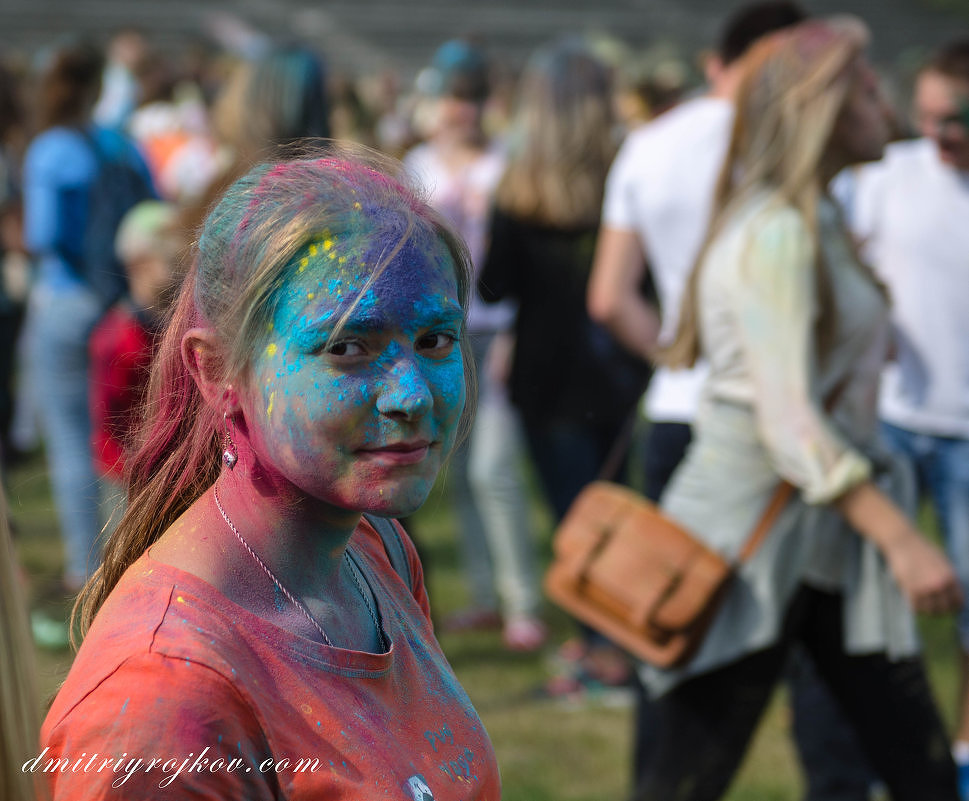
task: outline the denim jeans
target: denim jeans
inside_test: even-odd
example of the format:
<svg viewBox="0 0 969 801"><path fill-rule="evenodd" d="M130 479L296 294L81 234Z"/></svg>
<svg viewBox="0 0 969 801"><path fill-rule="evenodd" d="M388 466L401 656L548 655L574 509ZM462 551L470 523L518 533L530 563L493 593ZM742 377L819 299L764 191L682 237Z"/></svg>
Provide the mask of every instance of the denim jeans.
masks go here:
<svg viewBox="0 0 969 801"><path fill-rule="evenodd" d="M93 294L81 286L49 288L40 283L31 290L28 313L30 317L27 327L29 360L29 378L37 404L51 478L53 497L60 525L65 554L65 579L70 583L77 583L88 578L100 562L95 543L99 532L99 486L92 458L88 390L89 373L88 338L101 312L100 304Z"/></svg>
<svg viewBox="0 0 969 801"><path fill-rule="evenodd" d="M920 492L930 497L945 543L947 552L962 586L965 597L969 600L969 440L917 433L883 422L882 433L889 446L895 451L909 459L915 471ZM969 602L960 611L957 621L962 650L969 653Z"/></svg>

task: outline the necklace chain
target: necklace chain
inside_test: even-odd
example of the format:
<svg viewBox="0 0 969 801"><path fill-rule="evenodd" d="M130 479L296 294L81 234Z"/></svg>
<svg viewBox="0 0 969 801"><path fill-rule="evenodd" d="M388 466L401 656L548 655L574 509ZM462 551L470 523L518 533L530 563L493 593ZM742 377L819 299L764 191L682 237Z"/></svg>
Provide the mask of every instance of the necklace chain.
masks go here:
<svg viewBox="0 0 969 801"><path fill-rule="evenodd" d="M307 619L319 633L324 643L329 646L333 644L321 625L300 600L285 587L247 542L226 512L219 498L217 487L213 485L213 495L216 507L229 528L247 552L271 580L275 586ZM386 651L387 645L386 640L375 609L356 574L359 568L350 556L349 551L344 551L344 559L348 566L352 580L366 607L374 624L381 645Z"/></svg>

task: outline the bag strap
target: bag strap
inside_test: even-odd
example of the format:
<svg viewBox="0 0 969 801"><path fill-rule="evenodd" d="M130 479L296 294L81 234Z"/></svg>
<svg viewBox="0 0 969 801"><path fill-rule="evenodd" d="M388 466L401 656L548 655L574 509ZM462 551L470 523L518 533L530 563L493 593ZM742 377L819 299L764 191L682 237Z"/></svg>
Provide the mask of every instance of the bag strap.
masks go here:
<svg viewBox="0 0 969 801"><path fill-rule="evenodd" d="M413 585L412 576L406 550L398 529L392 520L369 514L364 514L365 518L376 531L380 537L386 553L393 568L404 581L410 590Z"/></svg>
<svg viewBox="0 0 969 801"><path fill-rule="evenodd" d="M776 488L765 510L754 529L744 544L737 558L737 563L740 564L750 559L763 542L780 513L786 505L794 490L793 485L786 481L782 481Z"/></svg>
<svg viewBox="0 0 969 801"><path fill-rule="evenodd" d="M633 433L638 419L639 409L639 402L637 401L623 423L619 432L610 448L606 457L600 468L597 478L602 481L613 481L619 473L626 458L631 442Z"/></svg>
<svg viewBox="0 0 969 801"><path fill-rule="evenodd" d="M775 490L768 504L755 527L743 546L737 557L737 563L740 564L749 560L761 545L779 515L789 500L794 491L794 487L790 482L782 481ZM844 393L850 378L850 373L829 393L824 405L825 410L830 412Z"/></svg>

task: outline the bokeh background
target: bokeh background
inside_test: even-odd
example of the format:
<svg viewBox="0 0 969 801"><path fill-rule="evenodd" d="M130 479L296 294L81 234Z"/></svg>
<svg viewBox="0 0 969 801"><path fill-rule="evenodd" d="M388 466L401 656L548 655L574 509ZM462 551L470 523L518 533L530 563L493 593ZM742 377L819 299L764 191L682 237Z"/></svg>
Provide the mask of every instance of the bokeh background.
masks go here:
<svg viewBox="0 0 969 801"><path fill-rule="evenodd" d="M296 39L319 47L334 70L358 74L392 69L406 80L414 76L440 42L457 35L473 35L509 68L516 68L535 46L562 33L593 33L615 37L634 49L670 42L689 56L711 43L722 19L741 3L721 0L425 0L344 0L310 3L299 0L1 0L0 5L0 48L29 59L57 38L77 33L103 37L124 24L142 28L156 45L178 52L218 44L259 48L264 37ZM863 17L874 31L873 54L881 64L903 67L960 27L969 26L969 0L805 0L804 7L814 14L854 13Z"/></svg>

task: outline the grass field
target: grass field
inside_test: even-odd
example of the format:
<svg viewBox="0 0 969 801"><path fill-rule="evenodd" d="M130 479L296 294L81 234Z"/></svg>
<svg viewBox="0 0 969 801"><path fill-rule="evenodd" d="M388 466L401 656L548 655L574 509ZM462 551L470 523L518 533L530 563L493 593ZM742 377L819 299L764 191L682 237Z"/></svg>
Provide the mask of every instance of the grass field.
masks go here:
<svg viewBox="0 0 969 801"><path fill-rule="evenodd" d="M490 732L501 765L505 801L620 801L629 789L632 708L595 701L577 706L538 698L535 691L549 675L548 654L528 655L511 654L501 647L499 634L442 635L442 644ZM20 557L30 577L30 591L35 603L60 572L61 553L44 464L39 457L12 471L6 483ZM780 690L766 715L726 801L794 801L801 796L801 780L790 741L787 709ZM435 493L414 520L414 530L424 555L433 610L437 619L467 602L457 559L452 512L441 493ZM950 723L956 691L956 650L950 620L940 619L922 621L933 685ZM53 693L70 666L71 652L37 651L42 705ZM536 501L533 520L544 559L548 557L550 521L543 507ZM547 617L553 632L553 646L573 634L565 616L550 607ZM56 603L47 610L58 611Z"/></svg>

